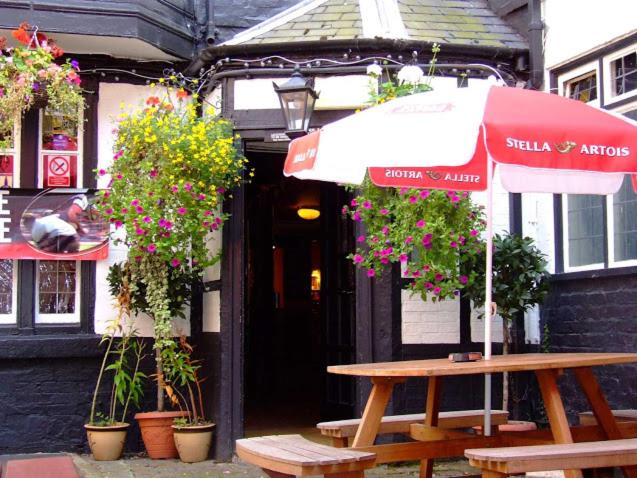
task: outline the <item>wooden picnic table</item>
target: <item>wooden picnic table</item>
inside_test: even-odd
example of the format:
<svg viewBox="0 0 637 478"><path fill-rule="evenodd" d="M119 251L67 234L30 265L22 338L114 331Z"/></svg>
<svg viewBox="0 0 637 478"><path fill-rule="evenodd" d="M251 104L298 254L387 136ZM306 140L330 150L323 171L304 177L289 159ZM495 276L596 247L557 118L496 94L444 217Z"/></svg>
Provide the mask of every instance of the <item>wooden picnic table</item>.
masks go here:
<svg viewBox="0 0 637 478"><path fill-rule="evenodd" d="M637 362L637 353L541 353L537 354L519 354L494 356L490 359L473 362L451 362L447 359L421 360L330 366L328 372L337 374L370 377L373 385L358 429L351 448L377 453L377 463L421 459L421 477L431 478L433 458L462 456L465 449L499 446L526 445L551 442L556 443L574 443L574 437L579 441L616 439L634 437L637 433L634 427L619 427L592 370L593 366L611 365ZM441 396L442 377L449 376L509 372L533 371L537 377L550 427L550 432L542 431L527 433L522 436L508 436L504 433L491 436L474 436L460 432L445 430L437 427ZM413 377L428 377L425 423L412 427L412 436L417 442L374 445L381 420L391 396L394 385ZM557 382L557 377L566 369L572 369L579 384L586 397L599 425L570 429ZM581 478L581 470L566 470L566 478ZM624 468L626 477L637 478L637 474L633 468Z"/></svg>

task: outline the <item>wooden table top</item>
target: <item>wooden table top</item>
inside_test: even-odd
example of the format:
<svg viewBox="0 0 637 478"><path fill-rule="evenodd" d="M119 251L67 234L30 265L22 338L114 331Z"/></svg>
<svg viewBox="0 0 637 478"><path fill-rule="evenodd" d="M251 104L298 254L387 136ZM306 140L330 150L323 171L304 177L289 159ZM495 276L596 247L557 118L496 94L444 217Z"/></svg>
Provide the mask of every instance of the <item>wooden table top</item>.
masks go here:
<svg viewBox="0 0 637 478"><path fill-rule="evenodd" d="M538 353L536 354L525 354L497 355L488 360L483 360L472 362L450 362L447 358L437 359L344 365L328 366L327 371L331 373L356 376L389 377L447 376L505 372L506 371L527 371L581 367L628 363L637 362L637 353Z"/></svg>

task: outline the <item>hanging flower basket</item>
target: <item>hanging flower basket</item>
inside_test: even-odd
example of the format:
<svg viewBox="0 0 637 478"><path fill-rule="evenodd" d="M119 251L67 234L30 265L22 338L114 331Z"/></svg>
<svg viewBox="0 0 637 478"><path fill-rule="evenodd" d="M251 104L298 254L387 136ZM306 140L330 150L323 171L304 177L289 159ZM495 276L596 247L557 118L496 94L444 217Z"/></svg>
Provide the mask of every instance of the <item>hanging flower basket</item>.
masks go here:
<svg viewBox="0 0 637 478"><path fill-rule="evenodd" d="M38 31L37 27L33 27L23 22L18 29L12 32L12 37L21 44L15 47L8 46L5 38L0 36L0 139L0 149L7 148L15 124L19 122L23 114L31 108L47 106L64 114L75 115L85 106L80 85L79 66L76 61L68 59L63 63L59 64L55 61L65 53L53 41Z"/></svg>

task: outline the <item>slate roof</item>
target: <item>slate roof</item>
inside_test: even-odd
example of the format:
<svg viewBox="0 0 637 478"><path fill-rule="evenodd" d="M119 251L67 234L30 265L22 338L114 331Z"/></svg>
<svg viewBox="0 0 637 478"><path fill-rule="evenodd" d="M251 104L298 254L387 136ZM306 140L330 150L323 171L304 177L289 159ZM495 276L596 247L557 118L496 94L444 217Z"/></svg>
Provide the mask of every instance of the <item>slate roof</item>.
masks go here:
<svg viewBox="0 0 637 478"><path fill-rule="evenodd" d="M368 38L388 38L434 42L442 44L528 49L527 41L489 8L486 0L305 0L276 16L237 35L225 44L255 44L337 40Z"/></svg>

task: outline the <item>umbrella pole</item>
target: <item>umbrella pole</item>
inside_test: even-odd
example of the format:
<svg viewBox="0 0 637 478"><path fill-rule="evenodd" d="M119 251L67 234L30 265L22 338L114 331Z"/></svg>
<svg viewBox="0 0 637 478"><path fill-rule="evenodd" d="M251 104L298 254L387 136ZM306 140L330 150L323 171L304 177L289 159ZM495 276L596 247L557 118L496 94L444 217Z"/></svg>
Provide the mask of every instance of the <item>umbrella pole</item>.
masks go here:
<svg viewBox="0 0 637 478"><path fill-rule="evenodd" d="M486 233L486 253L485 282L486 286L485 295L485 310L484 314L485 318L484 329L484 360L491 360L491 335L492 313L491 300L492 302L492 265L493 243L492 231L493 213L493 163L491 157L487 157L487 195L486 214L487 218ZM484 436L491 436L491 374L485 374L484 403Z"/></svg>

